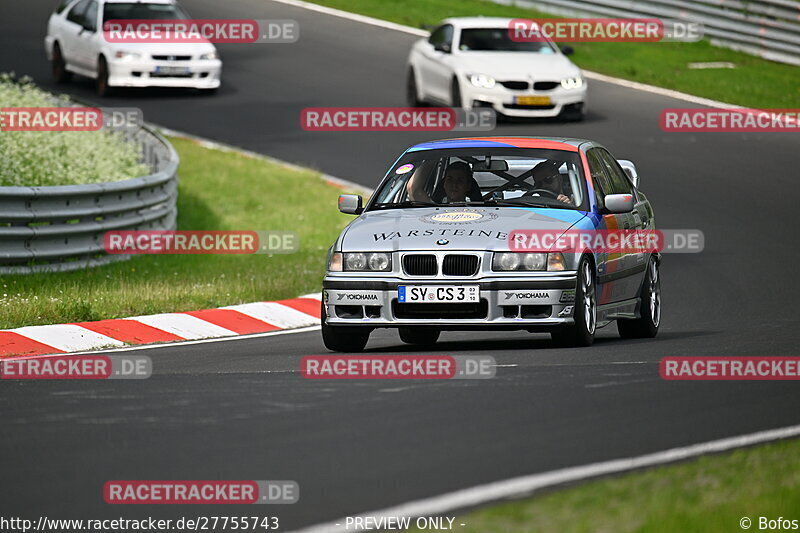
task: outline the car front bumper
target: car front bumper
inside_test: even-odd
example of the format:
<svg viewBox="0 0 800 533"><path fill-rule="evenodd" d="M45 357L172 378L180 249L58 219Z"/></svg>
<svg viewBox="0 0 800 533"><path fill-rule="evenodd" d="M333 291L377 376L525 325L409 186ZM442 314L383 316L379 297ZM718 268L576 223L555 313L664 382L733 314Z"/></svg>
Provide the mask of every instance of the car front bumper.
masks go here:
<svg viewBox="0 0 800 533"><path fill-rule="evenodd" d="M214 89L220 86L222 65L220 60L196 60L172 62L148 59L131 61L117 61L109 62L109 85L113 87L178 87L204 89ZM173 75L158 74L157 70L164 67L170 67L185 69L185 73Z"/></svg>
<svg viewBox="0 0 800 533"><path fill-rule="evenodd" d="M507 89L499 85L491 89L476 88L467 82L462 90L462 100L468 108L491 107L497 112L510 117L554 117L560 115L566 108L579 106L585 111L587 104L587 86L585 85L579 89L564 89L560 87L549 91L518 91ZM517 97L548 97L550 102L548 105L529 106L517 104Z"/></svg>
<svg viewBox="0 0 800 533"><path fill-rule="evenodd" d="M449 280L434 279L430 280L342 276L330 272L323 282L323 299L328 325L354 325L378 328L387 328L416 325L436 326L445 329L513 329L546 330L575 323L573 318L577 273L568 271L527 278L496 278ZM398 302L398 289L399 285L479 285L480 303L449 303L445 304L427 303L402 304Z"/></svg>

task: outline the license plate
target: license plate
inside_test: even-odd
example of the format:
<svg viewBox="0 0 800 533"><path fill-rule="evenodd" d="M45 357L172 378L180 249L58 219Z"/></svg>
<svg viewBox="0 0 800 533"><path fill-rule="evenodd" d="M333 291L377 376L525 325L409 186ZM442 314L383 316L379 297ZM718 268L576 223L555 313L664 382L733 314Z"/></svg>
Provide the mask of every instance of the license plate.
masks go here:
<svg viewBox="0 0 800 533"><path fill-rule="evenodd" d="M172 66L158 66L154 69L156 74L172 75L185 75L190 74L190 70L188 67Z"/></svg>
<svg viewBox="0 0 800 533"><path fill-rule="evenodd" d="M516 103L519 105L525 105L538 106L551 105L551 100L549 96L516 96Z"/></svg>
<svg viewBox="0 0 800 533"><path fill-rule="evenodd" d="M479 285L454 285L440 286L426 285L424 286L398 286L398 302L403 303L462 303L479 302Z"/></svg>

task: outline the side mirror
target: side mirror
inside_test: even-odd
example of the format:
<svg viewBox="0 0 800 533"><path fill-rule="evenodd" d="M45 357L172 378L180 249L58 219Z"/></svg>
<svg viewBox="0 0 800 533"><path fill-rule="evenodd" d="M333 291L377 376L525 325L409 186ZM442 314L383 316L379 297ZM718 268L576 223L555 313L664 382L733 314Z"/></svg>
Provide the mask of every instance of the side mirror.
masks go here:
<svg viewBox="0 0 800 533"><path fill-rule="evenodd" d="M81 22L81 29L79 35L85 32L91 34L96 33L97 28L96 27L96 23L92 23L88 21L84 18Z"/></svg>
<svg viewBox="0 0 800 533"><path fill-rule="evenodd" d="M634 207L634 200L632 194L612 194L605 196L604 200L606 209L611 213L618 214L630 213Z"/></svg>
<svg viewBox="0 0 800 533"><path fill-rule="evenodd" d="M561 52L565 55L568 56L574 54L574 50L571 46L565 45L564 45L560 47Z"/></svg>
<svg viewBox="0 0 800 533"><path fill-rule="evenodd" d="M626 160L617 160L618 164L622 167L633 183L634 187L638 189L639 185L639 178L637 170L633 162Z"/></svg>
<svg viewBox="0 0 800 533"><path fill-rule="evenodd" d="M338 199L338 207L340 212L347 214L360 214L363 212L362 201L362 197L359 195L340 195Z"/></svg>
<svg viewBox="0 0 800 533"><path fill-rule="evenodd" d="M448 54L451 53L451 45L447 43L438 43L434 44L434 50L444 53Z"/></svg>

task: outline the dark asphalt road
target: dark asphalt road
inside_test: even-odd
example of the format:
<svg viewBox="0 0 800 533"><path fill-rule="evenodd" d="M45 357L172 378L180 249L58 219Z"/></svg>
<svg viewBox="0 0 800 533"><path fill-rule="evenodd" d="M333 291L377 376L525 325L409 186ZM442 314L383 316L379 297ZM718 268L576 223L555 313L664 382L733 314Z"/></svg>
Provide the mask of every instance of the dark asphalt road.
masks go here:
<svg viewBox="0 0 800 533"><path fill-rule="evenodd" d="M791 134L667 134L658 130L658 114L663 107L693 107L683 102L599 82L591 82L591 114L585 123L534 122L502 125L495 134L588 136L604 143L618 157L636 161L660 228L702 228L707 248L701 255L667 255L663 265L664 316L660 336L652 341L621 341L612 327L602 331L593 349L553 349L546 337L520 333L489 334L445 333L436 353L494 355L499 365L496 380L411 383L306 381L297 372L300 355L326 353L316 332L148 350L156 374L148 381L0 383L1 464L0 515L70 517L242 514L242 508L113 507L102 503L101 487L109 479L296 479L301 485L301 502L293 506L256 509L260 513L276 513L287 527L296 527L499 479L799 423L800 394L795 383L680 383L660 381L656 361L667 355L798 355L798 285L793 281L799 260L796 224L798 138ZM301 23L301 41L292 45L223 45L224 86L215 97L180 91L122 91L102 105L141 106L146 120L320 169L371 186L406 145L434 137L424 133L306 133L299 128L299 110L309 106L401 106L405 55L414 37L261 0L187 0L183 2L195 18L293 18ZM52 90L41 42L51 1L6 2L0 18L0 70L28 74ZM376 332L368 348L379 353L408 353L392 332ZM80 97L94 98L86 80L59 88Z"/></svg>

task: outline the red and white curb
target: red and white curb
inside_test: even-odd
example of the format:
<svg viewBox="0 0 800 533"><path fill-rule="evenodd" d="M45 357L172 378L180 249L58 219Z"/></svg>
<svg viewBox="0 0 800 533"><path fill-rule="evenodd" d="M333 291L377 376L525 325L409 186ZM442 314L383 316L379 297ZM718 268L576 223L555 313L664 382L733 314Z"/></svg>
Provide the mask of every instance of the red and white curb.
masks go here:
<svg viewBox="0 0 800 533"><path fill-rule="evenodd" d="M27 356L76 352L135 345L225 337L307 327L319 324L321 294L315 293L296 298L271 302L258 302L190 312L168 313L98 321L55 325L29 326L7 330L0 330L0 357Z"/></svg>

